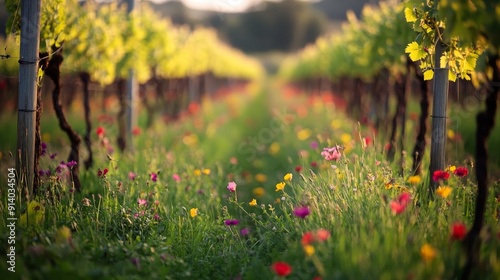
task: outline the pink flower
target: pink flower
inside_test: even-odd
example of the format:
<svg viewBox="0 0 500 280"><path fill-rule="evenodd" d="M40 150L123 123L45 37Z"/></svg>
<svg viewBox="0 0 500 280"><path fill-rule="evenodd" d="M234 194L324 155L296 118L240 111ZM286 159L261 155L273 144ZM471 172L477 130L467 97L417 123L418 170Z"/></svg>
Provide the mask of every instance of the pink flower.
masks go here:
<svg viewBox="0 0 500 280"><path fill-rule="evenodd" d="M308 207L306 206L302 206L304 207L299 207L295 208L293 212L295 216L296 216L303 219L310 214L310 211Z"/></svg>
<svg viewBox="0 0 500 280"><path fill-rule="evenodd" d="M322 152L321 151L321 156L322 156L327 160L332 160L336 161L340 159L341 155L339 151L340 147L340 146L337 145L337 146L330 148L324 148Z"/></svg>
<svg viewBox="0 0 500 280"><path fill-rule="evenodd" d="M154 173L154 172L150 174L150 177L153 182L157 182L158 177L157 173Z"/></svg>
<svg viewBox="0 0 500 280"><path fill-rule="evenodd" d="M181 179L179 175L177 174L173 174L172 177L174 181L179 182L180 182Z"/></svg>
<svg viewBox="0 0 500 280"><path fill-rule="evenodd" d="M227 186L227 189L231 192L235 192L236 190L236 186L237 186L235 182L229 182Z"/></svg>
<svg viewBox="0 0 500 280"><path fill-rule="evenodd" d="M135 179L137 176L134 172L130 171L128 174L129 179L131 180L135 180Z"/></svg>
<svg viewBox="0 0 500 280"><path fill-rule="evenodd" d="M77 165L77 162L73 160L74 161L71 161L67 163L66 164L67 167L71 168L76 165Z"/></svg>
<svg viewBox="0 0 500 280"><path fill-rule="evenodd" d="M241 235L245 236L249 234L250 230L249 228L242 228L240 231Z"/></svg>
<svg viewBox="0 0 500 280"><path fill-rule="evenodd" d="M138 198L138 204L139 206L143 206L147 205L147 201L144 199Z"/></svg>
<svg viewBox="0 0 500 280"><path fill-rule="evenodd" d="M448 180L450 175L448 172L440 170L435 170L433 174L433 181L446 180Z"/></svg>

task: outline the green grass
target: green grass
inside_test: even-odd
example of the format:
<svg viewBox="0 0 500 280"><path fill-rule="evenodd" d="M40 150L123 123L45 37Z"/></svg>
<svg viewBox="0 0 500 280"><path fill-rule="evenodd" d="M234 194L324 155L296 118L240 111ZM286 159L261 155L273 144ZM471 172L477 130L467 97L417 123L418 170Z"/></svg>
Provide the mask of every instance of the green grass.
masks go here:
<svg viewBox="0 0 500 280"><path fill-rule="evenodd" d="M474 169L464 179L452 175L446 184L452 187L451 195L429 200L426 194L428 178L425 173L421 184L408 184L410 158L406 159L402 175L397 164L384 161L383 144L376 139L373 145L362 147L360 137L373 137L371 130L345 117L330 104L300 96L284 98L280 87L268 86L261 90L235 93L227 98L205 102L200 114L169 125L158 120L152 129L143 132L134 140L135 152L123 155L115 151L110 158L93 133L96 164L90 171L81 170L82 193L73 193L64 175L45 177L42 195L36 199L42 204L38 211L28 211L21 195L17 196L17 216L28 214L28 226L18 221L16 231L16 274L7 271L7 197L2 194L0 275L6 279L277 279L270 266L277 261L287 262L293 269L289 279L311 279L320 275L325 279L454 279L460 275L464 258L460 242L450 239L450 226L459 221L470 227L474 211ZM490 191L480 262L474 273L474 279L498 279L500 275L498 225L498 203ZM60 161L66 159L65 138L54 124L52 117L46 116L42 130L50 136L48 154L58 152L56 159L42 158L42 168L54 170ZM327 240L313 242L314 253L308 256L301 240L305 232L314 232L324 228L331 234ZM6 155L14 137L2 139L1 184L5 184L7 170L14 162ZM323 148L341 144L345 146L340 161L325 161L320 154ZM404 192L410 193L412 199L401 214L393 214L390 204ZM463 152L451 144L449 163L461 165ZM426 244L434 248L436 255L426 261L421 255L421 247ZM94 122L104 127L112 145L116 127L112 124ZM299 206L307 206L311 213L303 220L292 213ZM288 172L294 176L282 191L276 191L276 186ZM11 118L4 116L1 122L2 131L13 131ZM230 192L226 187L231 180L237 183L236 193ZM239 225L226 226L224 220L238 219ZM69 119L83 129L75 112ZM97 177L97 170L110 169L105 177ZM190 217L192 208L198 208L198 216ZM159 174L155 183L149 175L154 172ZM129 179L129 171L137 174L135 180ZM248 204L255 197L257 206ZM242 234L241 229L249 229L249 234ZM406 148L414 140L410 135Z"/></svg>

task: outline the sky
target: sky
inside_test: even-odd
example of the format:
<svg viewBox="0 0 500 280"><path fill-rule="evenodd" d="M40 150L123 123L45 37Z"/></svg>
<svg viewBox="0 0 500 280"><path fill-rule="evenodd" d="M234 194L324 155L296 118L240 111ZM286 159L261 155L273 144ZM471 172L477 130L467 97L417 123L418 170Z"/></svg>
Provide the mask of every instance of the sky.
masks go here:
<svg viewBox="0 0 500 280"><path fill-rule="evenodd" d="M190 8L197 9L211 10L225 12L241 12L245 10L253 4L256 3L261 2L261 0L181 0L184 4ZM171 0L149 0L155 2L162 2L169 1Z"/></svg>

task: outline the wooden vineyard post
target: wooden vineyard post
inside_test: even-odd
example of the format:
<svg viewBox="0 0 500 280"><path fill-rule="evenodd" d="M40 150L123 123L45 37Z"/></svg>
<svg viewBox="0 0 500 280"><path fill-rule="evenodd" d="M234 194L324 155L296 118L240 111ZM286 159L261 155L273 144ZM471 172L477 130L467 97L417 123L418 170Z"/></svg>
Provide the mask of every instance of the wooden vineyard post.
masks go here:
<svg viewBox="0 0 500 280"><path fill-rule="evenodd" d="M438 182L434 182L432 178L433 173L437 170L443 170L445 165L446 131L446 118L448 90L449 80L448 82L449 70L448 65L440 65L440 59L445 50L445 44L438 38L435 49L434 65L433 96L432 125L431 144L430 181L429 188L430 196L432 197L438 185Z"/></svg>
<svg viewBox="0 0 500 280"><path fill-rule="evenodd" d="M137 124L136 110L137 100L137 87L138 89L137 80L135 74L135 70L131 68L129 71L129 76L126 83L127 98L126 125L126 145L129 151L133 151L133 135L132 131ZM135 0L127 0L127 10L129 14L132 13L135 8Z"/></svg>
<svg viewBox="0 0 500 280"><path fill-rule="evenodd" d="M17 135L17 145L16 166L19 184L26 192L29 200L33 194L34 166L35 140L35 122L37 102L38 60L40 36L40 13L41 1L21 0L21 39L20 43L19 76L18 114Z"/></svg>

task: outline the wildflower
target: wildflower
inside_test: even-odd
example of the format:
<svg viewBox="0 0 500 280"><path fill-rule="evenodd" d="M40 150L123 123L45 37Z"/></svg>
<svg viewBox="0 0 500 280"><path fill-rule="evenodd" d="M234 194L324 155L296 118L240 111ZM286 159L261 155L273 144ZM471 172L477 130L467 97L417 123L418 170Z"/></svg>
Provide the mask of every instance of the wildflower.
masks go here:
<svg viewBox="0 0 500 280"><path fill-rule="evenodd" d="M315 167L313 168L317 167L318 167L318 166L317 162L313 161L312 163L311 161L311 167Z"/></svg>
<svg viewBox="0 0 500 280"><path fill-rule="evenodd" d="M137 201L139 206L142 206L147 205L147 201L144 199L138 198L138 199Z"/></svg>
<svg viewBox="0 0 500 280"><path fill-rule="evenodd" d="M66 163L66 165L68 168L72 168L73 166L77 165L77 162L73 160L71 161Z"/></svg>
<svg viewBox="0 0 500 280"><path fill-rule="evenodd" d="M250 233L250 229L248 228L243 228L240 230L240 234L244 236L248 235Z"/></svg>
<svg viewBox="0 0 500 280"><path fill-rule="evenodd" d="M283 191L286 184L285 182L281 182L277 184L276 185L276 191L281 191L279 190Z"/></svg>
<svg viewBox="0 0 500 280"><path fill-rule="evenodd" d="M105 134L105 129L103 127L99 126L96 130L96 133L99 138L103 138Z"/></svg>
<svg viewBox="0 0 500 280"><path fill-rule="evenodd" d="M235 157L231 157L230 159L230 163L234 165L238 164L238 159Z"/></svg>
<svg viewBox="0 0 500 280"><path fill-rule="evenodd" d="M363 137L362 141L363 140L364 147L370 146L373 142L372 138L368 137Z"/></svg>
<svg viewBox="0 0 500 280"><path fill-rule="evenodd" d="M310 211L308 207L306 206L302 206L304 207L299 207L295 208L293 212L295 216L296 216L303 219L310 214Z"/></svg>
<svg viewBox="0 0 500 280"><path fill-rule="evenodd" d="M446 171L455 172L455 170L458 168L456 166L452 165L450 166L446 169Z"/></svg>
<svg viewBox="0 0 500 280"><path fill-rule="evenodd" d="M252 192L254 195L258 197L258 198L263 196L265 193L265 189L261 187L256 187L258 188L254 188Z"/></svg>
<svg viewBox="0 0 500 280"><path fill-rule="evenodd" d="M310 147L313 149L319 148L317 147L319 146L317 141L313 141L310 143Z"/></svg>
<svg viewBox="0 0 500 280"><path fill-rule="evenodd" d="M311 130L306 128L307 129L301 129L301 130L297 132L297 138L301 141L307 140L310 136L311 136L312 132Z"/></svg>
<svg viewBox="0 0 500 280"><path fill-rule="evenodd" d="M139 270L140 268L140 262L139 258L134 257L133 256L130 260L133 265Z"/></svg>
<svg viewBox="0 0 500 280"><path fill-rule="evenodd" d="M430 245L426 243L421 247L420 254L424 261L430 261L436 257L437 253L435 249Z"/></svg>
<svg viewBox="0 0 500 280"><path fill-rule="evenodd" d="M316 231L316 236L319 241L324 241L328 240L330 236L330 232L328 230L324 229L320 229Z"/></svg>
<svg viewBox="0 0 500 280"><path fill-rule="evenodd" d="M346 133L343 133L340 137L341 142L345 144L349 143L352 139L351 135Z"/></svg>
<svg viewBox="0 0 500 280"><path fill-rule="evenodd" d="M130 171L128 174L129 179L133 181L137 176L134 172Z"/></svg>
<svg viewBox="0 0 500 280"><path fill-rule="evenodd" d="M47 147L47 144L44 142L42 142L40 146L41 146L40 155L41 156L45 155Z"/></svg>
<svg viewBox="0 0 500 280"><path fill-rule="evenodd" d="M453 172L455 175L459 177L463 177L467 175L468 173L468 169L465 167L457 167Z"/></svg>
<svg viewBox="0 0 500 280"><path fill-rule="evenodd" d="M227 186L227 189L231 192L235 192L236 190L236 186L237 186L235 182L229 182Z"/></svg>
<svg viewBox="0 0 500 280"><path fill-rule="evenodd" d="M105 177L109 170L106 168L102 170L100 169L98 169L97 173L98 177Z"/></svg>
<svg viewBox="0 0 500 280"><path fill-rule="evenodd" d="M153 217L154 220L159 221L160 219L160 217L156 212Z"/></svg>
<svg viewBox="0 0 500 280"><path fill-rule="evenodd" d="M257 203L256 199L253 199L250 203L249 201L249 205L252 206L256 206L257 204Z"/></svg>
<svg viewBox="0 0 500 280"><path fill-rule="evenodd" d="M322 156L327 160L334 160L336 161L340 159L341 155L339 151L340 147L340 146L337 145L337 146L330 148L324 148L322 153L321 151L321 156Z"/></svg>
<svg viewBox="0 0 500 280"><path fill-rule="evenodd" d="M51 154L50 157L49 155L50 159L54 159L57 155L57 153L53 153L55 154Z"/></svg>
<svg viewBox="0 0 500 280"><path fill-rule="evenodd" d="M202 172L200 169L195 169L193 172L195 176L201 176Z"/></svg>
<svg viewBox="0 0 500 280"><path fill-rule="evenodd" d="M255 175L256 182L257 181L261 183L263 183L267 181L267 176L265 174L259 173Z"/></svg>
<svg viewBox="0 0 500 280"><path fill-rule="evenodd" d="M440 170L435 170L433 174L433 181L445 180L449 180L448 179L450 175L448 172Z"/></svg>
<svg viewBox="0 0 500 280"><path fill-rule="evenodd" d="M272 264L271 268L275 274L281 277L285 277L292 273L292 268L288 263L279 261Z"/></svg>
<svg viewBox="0 0 500 280"><path fill-rule="evenodd" d="M90 204L90 199L86 198L83 198L82 201L81 201L83 205L88 207L92 204Z"/></svg>
<svg viewBox="0 0 500 280"><path fill-rule="evenodd" d="M304 233L301 239L301 244L304 246L308 245L315 241L315 237L313 233L311 232L308 232Z"/></svg>
<svg viewBox="0 0 500 280"><path fill-rule="evenodd" d="M138 127L134 127L132 130L132 134L135 136L136 136L140 135L141 131L142 130Z"/></svg>
<svg viewBox="0 0 500 280"><path fill-rule="evenodd" d="M153 182L157 182L158 178L158 174L154 172L150 174L150 177Z"/></svg>
<svg viewBox="0 0 500 280"><path fill-rule="evenodd" d="M315 253L315 250L313 246L311 245L307 245L303 247L303 248L305 252L306 256L310 257L311 256Z"/></svg>
<svg viewBox="0 0 500 280"><path fill-rule="evenodd" d="M395 200L391 201L390 206L393 213L397 215L397 214L401 214L406 208L411 199L410 194L406 192L400 195L397 200Z"/></svg>
<svg viewBox="0 0 500 280"><path fill-rule="evenodd" d="M64 226L63 226L57 230L55 234L55 239L56 243L61 243L68 242L71 238L71 231L68 227Z"/></svg>
<svg viewBox="0 0 500 280"><path fill-rule="evenodd" d="M452 192L452 188L448 186L441 186L437 188L436 193L439 196L443 198L447 198L451 193Z"/></svg>
<svg viewBox="0 0 500 280"><path fill-rule="evenodd" d="M301 172L302 168L302 166L296 166L295 169L296 172L299 173Z"/></svg>
<svg viewBox="0 0 500 280"><path fill-rule="evenodd" d="M227 226L231 226L238 225L239 223L239 221L235 219L227 219L229 220L225 220L224 223Z"/></svg>
<svg viewBox="0 0 500 280"><path fill-rule="evenodd" d="M211 170L206 168L207 169L203 169L202 172L203 174L208 175L211 173Z"/></svg>
<svg viewBox="0 0 500 280"><path fill-rule="evenodd" d="M177 183L180 182L181 179L179 175L177 174L173 174L172 176L173 180L177 182Z"/></svg>
<svg viewBox="0 0 500 280"><path fill-rule="evenodd" d="M191 208L190 211L190 216L193 218L197 216L198 214L198 208Z"/></svg>
<svg viewBox="0 0 500 280"><path fill-rule="evenodd" d="M287 181L291 181L293 177L294 176L290 173L288 173L284 176L284 180Z"/></svg>
<svg viewBox="0 0 500 280"><path fill-rule="evenodd" d="M275 155L278 154L281 148L279 143L275 142L273 142L269 147L269 152L271 155Z"/></svg>
<svg viewBox="0 0 500 280"><path fill-rule="evenodd" d="M407 181L410 184L415 184L413 185L421 183L422 180L420 176L418 175L414 175L416 176L410 176Z"/></svg>
<svg viewBox="0 0 500 280"><path fill-rule="evenodd" d="M467 232L466 225L462 223L458 222L456 223L454 223L451 228L451 239L454 240L461 240L466 236Z"/></svg>

